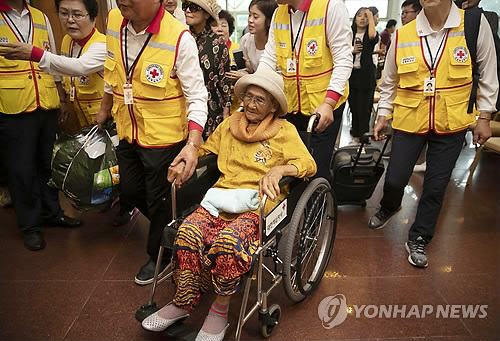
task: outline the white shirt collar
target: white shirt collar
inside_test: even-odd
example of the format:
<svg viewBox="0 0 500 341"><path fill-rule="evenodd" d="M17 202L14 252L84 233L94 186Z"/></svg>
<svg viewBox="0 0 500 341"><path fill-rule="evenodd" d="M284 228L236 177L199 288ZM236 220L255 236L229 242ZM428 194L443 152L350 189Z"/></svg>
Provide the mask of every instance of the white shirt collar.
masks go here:
<svg viewBox="0 0 500 341"><path fill-rule="evenodd" d="M20 18L29 14L29 12L27 8L25 7L23 7L23 9L21 13L20 14L17 10L13 9L7 12L10 15L16 16L16 17Z"/></svg>
<svg viewBox="0 0 500 341"><path fill-rule="evenodd" d="M127 28L132 34L134 36L144 35L146 32L146 30L147 28L143 30L140 32L136 32L132 25L130 21L127 24Z"/></svg>
<svg viewBox="0 0 500 341"><path fill-rule="evenodd" d="M420 37L429 35L436 32L431 27L425 14L425 10L422 10L417 16L416 21L417 35ZM461 22L461 15L459 10L457 6L452 2L450 12L444 26L441 30L455 28L459 26Z"/></svg>

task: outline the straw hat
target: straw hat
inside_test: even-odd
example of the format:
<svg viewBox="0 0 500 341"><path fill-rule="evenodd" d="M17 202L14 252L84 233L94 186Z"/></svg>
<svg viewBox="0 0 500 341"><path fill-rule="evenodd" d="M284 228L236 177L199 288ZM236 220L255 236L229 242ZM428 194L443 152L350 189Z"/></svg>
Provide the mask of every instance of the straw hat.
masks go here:
<svg viewBox="0 0 500 341"><path fill-rule="evenodd" d="M219 20L219 14L222 9L217 3L216 0L182 0L182 2L186 2L187 1L195 4L203 8L212 17L217 21Z"/></svg>
<svg viewBox="0 0 500 341"><path fill-rule="evenodd" d="M262 88L271 94L279 103L279 107L276 113L279 116L283 116L287 114L288 110L288 106L284 90L284 83L281 75L273 71L271 72L264 72L258 69L255 73L246 75L239 79L234 86L235 93L242 101L244 93L249 85L253 85Z"/></svg>

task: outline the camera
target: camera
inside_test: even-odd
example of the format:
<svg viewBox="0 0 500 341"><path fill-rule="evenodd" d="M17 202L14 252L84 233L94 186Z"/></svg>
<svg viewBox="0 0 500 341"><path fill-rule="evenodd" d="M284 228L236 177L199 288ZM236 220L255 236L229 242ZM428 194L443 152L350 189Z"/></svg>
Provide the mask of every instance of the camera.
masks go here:
<svg viewBox="0 0 500 341"><path fill-rule="evenodd" d="M234 71L238 71L238 66L236 64L232 64L230 67L231 70Z"/></svg>

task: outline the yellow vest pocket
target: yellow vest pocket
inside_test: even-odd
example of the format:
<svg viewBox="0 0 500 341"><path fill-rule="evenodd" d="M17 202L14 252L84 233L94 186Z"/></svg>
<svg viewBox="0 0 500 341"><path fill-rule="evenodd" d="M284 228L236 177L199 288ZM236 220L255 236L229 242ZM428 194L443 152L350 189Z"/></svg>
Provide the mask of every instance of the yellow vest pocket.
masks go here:
<svg viewBox="0 0 500 341"><path fill-rule="evenodd" d="M417 76L417 72L420 65L416 62L411 63L399 65L398 69L398 73L400 77L400 81L399 86L402 88L407 88L416 87L420 85L419 79Z"/></svg>
<svg viewBox="0 0 500 341"><path fill-rule="evenodd" d="M445 97L448 125L450 131L455 131L467 128L471 124L475 122L475 114L467 114L468 102L468 98L460 95L449 95Z"/></svg>

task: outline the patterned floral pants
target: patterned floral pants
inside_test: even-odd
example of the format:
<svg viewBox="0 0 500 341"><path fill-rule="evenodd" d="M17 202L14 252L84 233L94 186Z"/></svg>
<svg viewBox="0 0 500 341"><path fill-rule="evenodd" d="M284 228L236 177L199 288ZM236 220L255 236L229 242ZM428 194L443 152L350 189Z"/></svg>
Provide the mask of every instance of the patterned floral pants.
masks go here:
<svg viewBox="0 0 500 341"><path fill-rule="evenodd" d="M258 230L259 218L256 214L249 212L240 215L232 221L228 221L211 216L204 208L200 207L184 220L178 231L174 244L174 257L175 267L173 279L176 285L176 293L173 301L176 306L191 310L198 304L201 294L205 292L211 283L218 295L231 295L238 291L242 285L242 275L249 271L252 263L252 259L258 245Z"/></svg>

